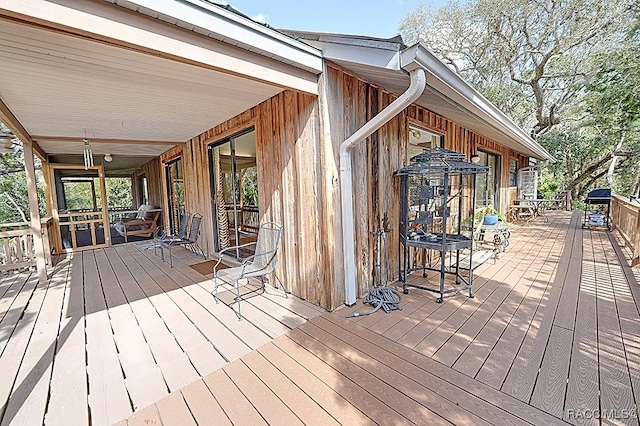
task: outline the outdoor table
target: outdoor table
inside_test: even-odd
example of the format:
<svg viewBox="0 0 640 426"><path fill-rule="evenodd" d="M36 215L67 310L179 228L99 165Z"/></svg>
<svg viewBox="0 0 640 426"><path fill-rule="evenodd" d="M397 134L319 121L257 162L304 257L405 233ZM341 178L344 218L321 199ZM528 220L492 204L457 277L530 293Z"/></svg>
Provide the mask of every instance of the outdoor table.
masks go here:
<svg viewBox="0 0 640 426"><path fill-rule="evenodd" d="M535 205L518 204L514 204L509 206L511 218L512 221L515 221L521 218L520 216L521 212L528 212L530 215L530 221L535 215Z"/></svg>

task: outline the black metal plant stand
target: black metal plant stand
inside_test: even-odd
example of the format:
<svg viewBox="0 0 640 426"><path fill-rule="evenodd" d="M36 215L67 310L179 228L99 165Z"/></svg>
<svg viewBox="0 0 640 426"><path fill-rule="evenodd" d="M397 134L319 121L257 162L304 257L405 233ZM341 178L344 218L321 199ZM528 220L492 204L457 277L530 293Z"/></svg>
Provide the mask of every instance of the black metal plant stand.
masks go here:
<svg viewBox="0 0 640 426"><path fill-rule="evenodd" d="M474 298L472 287L473 277L472 259L473 251L474 219L469 220L470 229L462 231L464 212L470 213L471 218L475 217L475 206L476 176L481 173L488 173L488 167L466 162L463 154L439 148L436 148L413 157L410 164L398 170L395 174L401 181L399 247L402 258L399 264L399 276L403 286L403 293L408 294L408 286L438 293L437 303L443 302L444 294L469 290L469 297ZM440 280L439 287L433 288L414 283L408 281L408 275L419 269L425 278L428 270L439 272ZM460 263L460 252L465 249L469 249L469 268L461 268ZM445 275L454 275L457 286L445 288ZM422 262L418 265L416 261L419 251L422 255ZM446 264L447 254L450 261L454 252L453 260L448 268ZM462 271L468 271L466 276Z"/></svg>

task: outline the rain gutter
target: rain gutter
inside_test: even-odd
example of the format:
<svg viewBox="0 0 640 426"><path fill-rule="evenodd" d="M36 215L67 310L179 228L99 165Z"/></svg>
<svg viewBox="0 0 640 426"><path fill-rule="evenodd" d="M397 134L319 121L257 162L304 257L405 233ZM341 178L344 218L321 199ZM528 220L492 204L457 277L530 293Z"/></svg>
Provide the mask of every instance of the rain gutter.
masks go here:
<svg viewBox="0 0 640 426"><path fill-rule="evenodd" d="M345 288L345 305L350 306L356 303L357 288L356 277L355 228L353 197L353 179L351 165L351 151L355 147L413 103L421 96L426 87L426 75L424 69L418 67L410 71L411 82L408 89L395 100L343 142L340 146L340 177L343 249Z"/></svg>

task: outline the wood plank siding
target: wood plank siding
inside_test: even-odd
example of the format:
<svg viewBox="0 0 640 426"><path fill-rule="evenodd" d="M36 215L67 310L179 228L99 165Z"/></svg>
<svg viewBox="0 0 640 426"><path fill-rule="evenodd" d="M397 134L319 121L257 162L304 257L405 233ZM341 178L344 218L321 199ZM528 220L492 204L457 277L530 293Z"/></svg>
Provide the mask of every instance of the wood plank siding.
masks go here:
<svg viewBox="0 0 640 426"><path fill-rule="evenodd" d="M163 207L164 205L163 199L164 178L163 167L159 158L154 158L138 169L132 178L132 189L134 201L137 207L144 203L139 198L138 180L137 178L143 175L147 178L148 192L148 198L147 203L154 206Z"/></svg>
<svg viewBox="0 0 640 426"><path fill-rule="evenodd" d="M340 143L396 99L396 95L369 83L333 65L328 65L319 80L320 98L287 90L241 114L164 153L161 157L163 164L181 155L184 163L187 212L200 212L204 216L200 244L208 255L214 252L212 200L207 146L253 126L256 131L260 213L260 221L274 221L284 225L283 249L279 252L278 275L295 295L328 309L333 309L341 305L344 299L339 181L338 175ZM357 278L360 297L374 280L374 233L384 216L388 216L393 231L388 237L392 279L398 263L397 231L399 210L399 184L393 177L393 172L407 163L409 123L444 135L445 148L463 152L469 157L479 149L500 155L502 211L515 197L515 188L509 188L509 162L516 158L520 167L527 165L527 158L420 106L412 105L375 133L353 152L354 196L356 219ZM162 179L165 208L167 197L166 185Z"/></svg>
<svg viewBox="0 0 640 426"><path fill-rule="evenodd" d="M408 162L409 123L443 135L445 148L467 154L467 158L479 150L500 155L500 167L501 209L504 213L516 197L516 187L509 187L509 165L512 158L517 160L519 168L528 164L527 157L473 132L448 119L415 104L405 110L372 135L352 151L352 165L354 176L354 197L357 273L359 298L373 282L375 265L374 248L376 244L374 233L385 215L390 219L391 233L387 236L391 278L396 278L399 255L397 242L399 214L399 182L393 177L393 173ZM338 67L329 66L326 73L327 99L330 137L336 165L338 161L338 149L342 142L396 99L396 95L363 80ZM332 221L332 229L335 233L334 256L337 270L342 270L342 249L340 221ZM335 296L338 302L344 298L343 274L335 272ZM339 194L336 189L334 204L339 207ZM334 173L333 170L322 170L326 173Z"/></svg>
<svg viewBox="0 0 640 426"><path fill-rule="evenodd" d="M323 253L321 225L322 205L317 177L321 166L318 157L320 146L317 97L290 91L284 91L278 95L192 139L182 146L176 146L162 155L160 160L164 163L182 156L185 174L186 210L203 214L203 219L199 243L205 252L211 255L214 251L214 235L208 146L251 127L255 127L259 188L260 222L273 221L284 225L282 249L279 253L277 274L294 294L324 307L337 306L341 302L328 295L323 272L330 261ZM166 210L167 188L163 178L163 191ZM168 219L165 214L165 225Z"/></svg>

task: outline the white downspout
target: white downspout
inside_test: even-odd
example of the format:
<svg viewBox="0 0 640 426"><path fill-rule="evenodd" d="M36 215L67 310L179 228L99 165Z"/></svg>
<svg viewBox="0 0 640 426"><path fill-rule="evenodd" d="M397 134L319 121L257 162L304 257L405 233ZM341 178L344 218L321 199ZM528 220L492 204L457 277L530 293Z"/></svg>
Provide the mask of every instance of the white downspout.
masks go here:
<svg viewBox="0 0 640 426"><path fill-rule="evenodd" d="M340 146L340 177L343 244L345 287L345 305L350 306L356 303L356 261L354 227L353 190L351 164L351 150L384 125L421 96L426 86L426 77L424 69L418 68L410 72L411 84L406 91L348 138Z"/></svg>

